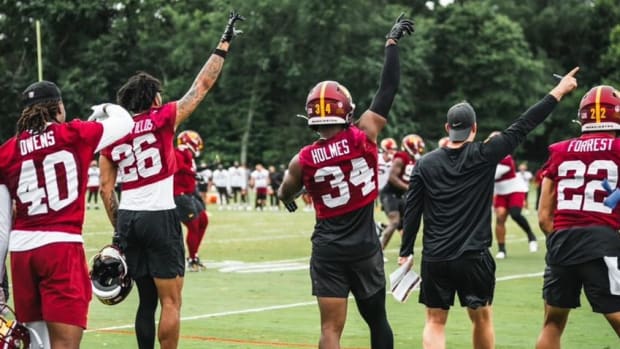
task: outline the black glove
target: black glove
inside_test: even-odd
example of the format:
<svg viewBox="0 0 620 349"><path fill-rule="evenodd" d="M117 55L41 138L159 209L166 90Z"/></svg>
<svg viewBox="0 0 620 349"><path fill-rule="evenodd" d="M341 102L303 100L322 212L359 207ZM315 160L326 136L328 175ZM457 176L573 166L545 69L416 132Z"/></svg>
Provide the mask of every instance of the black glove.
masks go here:
<svg viewBox="0 0 620 349"><path fill-rule="evenodd" d="M284 202L284 205L286 209L290 212L294 212L296 211L298 207L295 201L294 200L289 202Z"/></svg>
<svg viewBox="0 0 620 349"><path fill-rule="evenodd" d="M221 38L221 42L230 42L236 36L242 33L242 31L235 29L235 21L242 21L246 19L235 11L231 11L229 15L229 19L227 25Z"/></svg>
<svg viewBox="0 0 620 349"><path fill-rule="evenodd" d="M113 237L112 241L112 245L122 251L121 246L120 237L119 233L115 231Z"/></svg>
<svg viewBox="0 0 620 349"><path fill-rule="evenodd" d="M386 36L386 39L392 39L397 41L401 38L406 34L411 35L415 30L413 21L408 19L403 19L405 13L401 13L401 14L396 20L390 31Z"/></svg>

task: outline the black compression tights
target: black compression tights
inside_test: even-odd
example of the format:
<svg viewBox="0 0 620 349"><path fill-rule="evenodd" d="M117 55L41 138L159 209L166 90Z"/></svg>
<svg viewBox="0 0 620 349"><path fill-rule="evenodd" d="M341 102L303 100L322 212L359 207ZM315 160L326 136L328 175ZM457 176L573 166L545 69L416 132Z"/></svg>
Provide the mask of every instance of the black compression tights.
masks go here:
<svg viewBox="0 0 620 349"><path fill-rule="evenodd" d="M537 239L536 238L532 231L532 230L528 222L525 217L521 214L521 208L517 207L513 207L509 208L509 214L514 221L526 232L529 241L533 241Z"/></svg>
<svg viewBox="0 0 620 349"><path fill-rule="evenodd" d="M385 306L385 288L383 288L374 295L367 299L361 300L356 300L357 305L359 312L370 328L371 336L371 349L393 349L393 333L388 321Z"/></svg>
<svg viewBox="0 0 620 349"><path fill-rule="evenodd" d="M158 298L157 290L153 279L149 277L146 277L135 280L139 295L139 304L135 320L135 330L139 349L153 349L155 344L155 313L157 308Z"/></svg>

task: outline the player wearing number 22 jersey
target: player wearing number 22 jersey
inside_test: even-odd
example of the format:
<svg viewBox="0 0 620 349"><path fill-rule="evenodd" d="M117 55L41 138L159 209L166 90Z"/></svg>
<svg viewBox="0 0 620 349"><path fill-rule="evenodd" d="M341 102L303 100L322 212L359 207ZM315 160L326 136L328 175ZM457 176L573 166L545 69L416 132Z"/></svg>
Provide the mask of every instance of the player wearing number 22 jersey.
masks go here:
<svg viewBox="0 0 620 349"><path fill-rule="evenodd" d="M56 343L59 337L79 347L82 329L86 328L88 308L91 297L91 286L83 246L82 229L85 211L85 196L89 166L95 152L112 143L127 134L131 129L133 122L128 112L119 106L110 104L94 107L107 117L102 122L76 120L65 122L66 117L59 89L53 82L43 81L32 84L24 91L23 98L24 109L17 125L17 134L0 147L0 174L9 195L0 195L0 206L4 208L7 201L14 200L15 212L10 235L3 231L2 237L10 236L7 246L4 238L1 244L3 257L8 246L11 256L12 283L17 320L38 329L44 342ZM12 222L1 222L2 230L6 230ZM46 327L50 327L50 339L47 339ZM42 329L37 325L46 322Z"/></svg>
<svg viewBox="0 0 620 349"><path fill-rule="evenodd" d="M607 193L601 183L606 178L611 188L615 188L619 185L620 162L620 139L616 138L620 128L620 92L609 86L597 86L586 93L581 101L579 115L582 128L582 136L553 144L549 148L550 157L543 168L539 214L540 226L547 235L547 251L543 290L545 302L545 322L536 348L559 347L561 335L569 315L569 309L580 307L580 295L582 287L594 312L603 313L620 339L620 233L620 207L604 203Z"/></svg>

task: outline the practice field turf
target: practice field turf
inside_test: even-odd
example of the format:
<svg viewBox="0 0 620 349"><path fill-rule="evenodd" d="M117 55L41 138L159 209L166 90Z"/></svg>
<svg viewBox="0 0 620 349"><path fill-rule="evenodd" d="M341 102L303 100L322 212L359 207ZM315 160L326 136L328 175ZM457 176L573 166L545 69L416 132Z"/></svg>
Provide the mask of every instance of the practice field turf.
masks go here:
<svg viewBox="0 0 620 349"><path fill-rule="evenodd" d="M317 348L320 327L317 305L311 294L308 267L314 213L301 210L293 214L282 211L219 211L216 206L209 206L210 223L199 254L207 264L207 271L186 274L183 299L180 348ZM544 266L544 241L533 212L527 215L541 242L538 253L528 253L526 237L511 220L508 224L508 259L497 261L497 281L494 314L497 348L533 348L542 324L543 303L541 297L542 273ZM133 331L133 320L137 303L137 293L135 289L124 302L115 306L105 306L93 298L90 309L89 326L82 343L82 348L132 348L137 347ZM620 342L602 316L592 313L586 299L582 298L582 307L572 312L563 339L563 349L603 349L620 348ZM395 348L420 348L425 307L417 303L416 291L404 305L387 296L388 315L395 335ZM103 210L88 210L84 232L88 258L111 239L111 228ZM447 348L471 348L471 326L465 311L458 306L450 312L447 330ZM342 340L342 348L369 348L369 333L351 298L348 317ZM395 269L400 239L396 235L387 250L386 275ZM376 219L385 222L385 216L377 210ZM414 268L418 271L419 253Z"/></svg>

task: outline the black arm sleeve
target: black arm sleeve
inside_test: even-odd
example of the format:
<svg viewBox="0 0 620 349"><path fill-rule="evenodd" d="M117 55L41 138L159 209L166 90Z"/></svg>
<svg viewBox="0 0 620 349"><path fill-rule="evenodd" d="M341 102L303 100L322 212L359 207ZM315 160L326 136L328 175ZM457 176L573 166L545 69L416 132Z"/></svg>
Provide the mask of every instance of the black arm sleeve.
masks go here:
<svg viewBox="0 0 620 349"><path fill-rule="evenodd" d="M385 59L379 88L373 100L369 109L374 112L386 118L389 112L400 82L400 68L398 48L397 45L388 45L385 49Z"/></svg>
<svg viewBox="0 0 620 349"><path fill-rule="evenodd" d="M404 257L413 254L413 250L418 231L420 226L423 212L423 202L424 198L423 183L417 170L418 166L416 166L413 171L410 181L409 191L406 194L406 201L404 206L403 223L403 234L399 256Z"/></svg>
<svg viewBox="0 0 620 349"><path fill-rule="evenodd" d="M528 133L545 120L559 102L551 95L547 95L531 107L499 135L490 139L483 149L483 151L488 158L493 161L499 161L507 155L513 152L516 147L524 140Z"/></svg>

